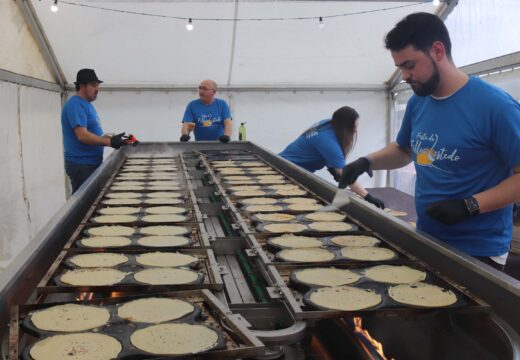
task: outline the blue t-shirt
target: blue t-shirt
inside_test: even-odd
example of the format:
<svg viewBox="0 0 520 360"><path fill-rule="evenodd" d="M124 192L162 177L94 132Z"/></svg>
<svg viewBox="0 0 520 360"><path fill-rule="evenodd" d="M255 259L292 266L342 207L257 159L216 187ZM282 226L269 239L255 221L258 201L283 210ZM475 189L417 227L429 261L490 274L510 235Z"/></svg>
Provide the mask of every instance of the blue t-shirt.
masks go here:
<svg viewBox="0 0 520 360"><path fill-rule="evenodd" d="M195 140L217 140L220 136L224 134L224 120L231 118L230 110L226 102L222 99L214 98L212 104L205 104L199 99L191 101L188 105L184 113L183 122L195 123L195 127L194 132L195 136Z"/></svg>
<svg viewBox="0 0 520 360"><path fill-rule="evenodd" d="M314 172L326 166L332 168L341 169L345 164L345 156L339 143L335 133L330 123L330 119L325 119L315 124L284 149L279 155L284 158L309 171Z"/></svg>
<svg viewBox="0 0 520 360"><path fill-rule="evenodd" d="M397 137L397 144L403 148L411 149L417 174L415 199L418 218L417 227L426 232L473 256L497 256L508 252L512 233L512 206L485 213L453 225L445 225L434 220L426 214L426 208L436 201L467 198L495 186L511 175L513 167L520 165L520 104L505 92L477 78L472 77L465 86L446 99L436 99L430 96L424 97L413 96L408 103L402 126Z"/></svg>
<svg viewBox="0 0 520 360"><path fill-rule="evenodd" d="M76 95L70 98L65 104L63 108L61 117L65 159L67 161L78 164L97 165L101 164L103 160L103 146L87 145L78 140L74 131L77 126L83 127L95 135L102 136L103 133L97 112L91 103Z"/></svg>

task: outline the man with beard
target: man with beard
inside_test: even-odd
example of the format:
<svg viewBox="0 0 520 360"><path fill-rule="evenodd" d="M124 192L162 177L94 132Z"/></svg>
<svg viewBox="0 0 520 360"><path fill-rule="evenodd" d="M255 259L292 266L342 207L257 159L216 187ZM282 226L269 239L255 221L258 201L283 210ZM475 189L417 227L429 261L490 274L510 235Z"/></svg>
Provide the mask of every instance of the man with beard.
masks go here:
<svg viewBox="0 0 520 360"><path fill-rule="evenodd" d="M77 72L76 87L76 94L67 100L63 108L61 118L66 172L70 179L73 194L81 185L97 168L103 162L103 146L110 146L117 149L126 143L123 133L117 135L103 134L98 114L91 103L96 100L99 89L99 84L103 82L98 79L94 69L82 69Z"/></svg>
<svg viewBox="0 0 520 360"><path fill-rule="evenodd" d="M343 170L339 186L344 187L356 181L359 175L369 170L394 169L405 166L413 160L417 173L415 200L418 219L416 227L475 257L502 271L507 258L512 234L512 204L520 199L520 104L507 93L475 77L469 77L454 66L451 54L451 42L446 27L437 16L426 13L416 13L408 16L398 23L386 36L385 45L390 51L396 65L401 71L403 80L410 84L415 94L408 102L402 125L395 143L346 165Z"/></svg>

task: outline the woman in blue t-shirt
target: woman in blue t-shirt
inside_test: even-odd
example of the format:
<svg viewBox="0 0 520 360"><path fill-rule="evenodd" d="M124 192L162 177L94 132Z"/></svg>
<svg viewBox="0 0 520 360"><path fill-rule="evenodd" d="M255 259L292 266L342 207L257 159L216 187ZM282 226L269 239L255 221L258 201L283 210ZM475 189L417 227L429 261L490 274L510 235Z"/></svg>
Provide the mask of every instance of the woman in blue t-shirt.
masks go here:
<svg viewBox="0 0 520 360"><path fill-rule="evenodd" d="M309 171L314 172L325 167L333 176L337 182L340 177L345 163L345 159L355 143L357 135L357 126L359 119L358 113L352 108L345 106L335 111L331 119L322 120L313 125L282 151L279 155L284 158ZM379 199L372 196L359 184L353 183L349 188L367 201L383 209L385 204Z"/></svg>

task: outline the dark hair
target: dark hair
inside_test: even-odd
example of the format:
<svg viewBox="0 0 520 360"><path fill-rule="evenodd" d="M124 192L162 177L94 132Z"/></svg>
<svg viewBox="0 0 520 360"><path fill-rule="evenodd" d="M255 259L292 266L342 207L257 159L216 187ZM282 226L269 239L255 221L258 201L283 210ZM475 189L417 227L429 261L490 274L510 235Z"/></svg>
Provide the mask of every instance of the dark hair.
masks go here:
<svg viewBox="0 0 520 360"><path fill-rule="evenodd" d="M395 26L385 37L385 47L390 50L394 51L398 51L403 49L409 45L413 45L419 51L427 52L435 41L439 41L444 44L448 58L451 59L451 43L448 31L445 25L441 19L435 15L429 13L419 12L408 15Z"/></svg>
<svg viewBox="0 0 520 360"><path fill-rule="evenodd" d="M356 142L357 134L355 127L356 120L359 118L359 114L352 107L344 106L335 111L332 116L331 125L334 131L340 145L343 151L346 157Z"/></svg>
<svg viewBox="0 0 520 360"><path fill-rule="evenodd" d="M80 90L80 84L75 84L75 90L78 91Z"/></svg>

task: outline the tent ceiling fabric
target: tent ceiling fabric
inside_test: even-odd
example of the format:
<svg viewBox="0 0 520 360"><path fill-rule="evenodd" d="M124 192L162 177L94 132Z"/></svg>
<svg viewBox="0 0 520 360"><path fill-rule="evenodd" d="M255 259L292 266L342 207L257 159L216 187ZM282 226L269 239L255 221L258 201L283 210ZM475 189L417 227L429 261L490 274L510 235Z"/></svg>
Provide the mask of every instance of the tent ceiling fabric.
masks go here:
<svg viewBox="0 0 520 360"><path fill-rule="evenodd" d="M433 4L404 1L192 1L118 1L68 0L69 4L60 0L57 14L50 11L51 0L32 2L69 84L74 81L77 70L84 67L94 68L105 84L132 85L193 85L206 78L214 79L220 84L229 86L310 85L333 86L354 84L383 85L394 71L394 65L383 43L384 35L406 14L419 11L435 12ZM70 3L150 14L194 18L194 30L190 32L185 29L186 21L107 11L74 5ZM196 19L226 19L315 17L324 16L325 28L319 28L317 19L272 21L205 21ZM327 18L332 15L366 12L385 8L396 8L385 11Z"/></svg>

